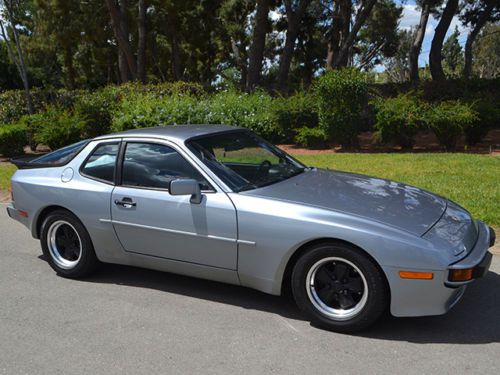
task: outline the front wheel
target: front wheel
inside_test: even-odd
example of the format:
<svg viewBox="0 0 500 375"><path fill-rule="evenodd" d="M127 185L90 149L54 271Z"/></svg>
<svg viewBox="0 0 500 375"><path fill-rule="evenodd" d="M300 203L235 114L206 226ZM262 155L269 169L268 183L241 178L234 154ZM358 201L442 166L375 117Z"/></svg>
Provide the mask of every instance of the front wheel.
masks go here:
<svg viewBox="0 0 500 375"><path fill-rule="evenodd" d="M368 257L355 247L341 243L332 242L317 245L309 249L295 264L292 274L292 290L295 301L304 314L315 324L328 329L339 332L352 332L364 329L374 323L381 315L387 307L389 294L385 279L378 267Z"/></svg>
<svg viewBox="0 0 500 375"><path fill-rule="evenodd" d="M74 278L82 277L94 271L98 263L90 237L87 231L83 225L74 215L67 211L63 210L56 210L48 215L43 222L40 236L41 246L44 254L52 268L60 275L65 277Z"/></svg>

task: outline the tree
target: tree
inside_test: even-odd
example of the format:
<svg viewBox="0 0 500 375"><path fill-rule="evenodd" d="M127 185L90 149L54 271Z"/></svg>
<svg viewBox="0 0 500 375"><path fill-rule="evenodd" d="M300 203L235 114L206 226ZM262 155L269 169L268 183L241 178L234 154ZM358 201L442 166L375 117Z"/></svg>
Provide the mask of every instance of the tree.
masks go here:
<svg viewBox="0 0 500 375"><path fill-rule="evenodd" d="M339 55L341 46L345 44L345 41L350 31L353 3L352 5L352 0L339 0L337 1L333 1L333 9L330 10L331 14L331 18L330 27L327 32L328 41L327 60L326 65L330 68L337 67L334 63L338 55ZM342 61L338 60L337 65L347 66L347 55L344 55Z"/></svg>
<svg viewBox="0 0 500 375"><path fill-rule="evenodd" d="M0 4L4 10L3 15L8 21L14 40L16 51L16 53L14 53L10 40L7 35L6 28L0 16L0 30L2 37L5 42L10 58L13 61L17 68L23 84L25 94L27 110L30 114L34 113L34 108L31 96L29 80L23 51L21 47L20 40L17 28L17 22L14 14L17 12L22 12L24 3L21 1L7 0L3 0Z"/></svg>
<svg viewBox="0 0 500 375"><path fill-rule="evenodd" d="M495 22L500 20L500 3L496 0L465 0L464 8L460 17L464 25L470 27L470 28L465 45L463 75L466 79L470 77L472 69L472 59L473 45L481 29L485 26L487 22Z"/></svg>
<svg viewBox="0 0 500 375"><path fill-rule="evenodd" d="M395 54L389 58L384 59L385 71L389 82L404 82L410 80L410 53L417 29L403 30L399 31L398 36L398 46Z"/></svg>
<svg viewBox="0 0 500 375"><path fill-rule="evenodd" d="M249 21L251 13L255 10L255 5L254 1L246 0L227 0L221 5L218 16L222 20L221 43L225 46L229 46L229 52L223 70L233 72L231 80L235 79L237 81L236 85L242 89L251 88L258 84L260 77L263 55L260 59L260 66L259 63L259 52L255 48L259 49L262 43L262 48L265 48L265 33L256 37L256 26L253 27L254 31L253 46L249 48L253 54L253 59L250 64L254 70L252 80L248 78L249 63L248 62L248 54L249 46L251 42L248 30L252 29L252 25ZM257 4L257 19L256 23L262 22L263 4Z"/></svg>
<svg viewBox="0 0 500 375"><path fill-rule="evenodd" d="M137 77L137 66L133 52L130 44L126 11L127 5L127 0L121 0L119 9L113 0L106 0L106 4L110 15L113 28L120 52L126 63L130 76L134 81ZM124 64L122 62L120 69L122 76L122 80L128 81L128 74L125 73L126 69Z"/></svg>
<svg viewBox="0 0 500 375"><path fill-rule="evenodd" d="M147 8L145 0L138 0L138 38L137 61L137 77L142 83L146 83L146 60L147 28L146 24Z"/></svg>
<svg viewBox="0 0 500 375"><path fill-rule="evenodd" d="M285 44L281 53L278 71L277 84L279 90L283 92L286 91L286 86L288 82L288 77L293 54L302 19L311 0L298 0L298 3L295 7L292 0L283 0L285 8L287 21L287 27Z"/></svg>
<svg viewBox="0 0 500 375"><path fill-rule="evenodd" d="M460 35L460 33L457 26L453 33L448 37L443 46L442 52L443 60L445 64L445 67L451 76L457 75L460 67L461 67L463 59L463 51L458 39Z"/></svg>
<svg viewBox="0 0 500 375"><path fill-rule="evenodd" d="M310 86L316 74L324 68L324 51L327 50L327 42L324 37L328 29L327 22L330 16L320 1L313 1L308 8L301 23L299 33L297 39L297 45L294 53L293 62L291 66L289 85L289 92L302 86Z"/></svg>
<svg viewBox="0 0 500 375"><path fill-rule="evenodd" d="M382 57L390 57L396 54L398 46L398 39L400 35L397 30L400 19L402 15L403 8L395 3L391 0L379 0L375 5L364 26L361 28L355 48L359 54L358 63L359 61L359 67L369 71L375 65L381 62Z"/></svg>
<svg viewBox="0 0 500 375"><path fill-rule="evenodd" d="M433 80L444 80L446 77L442 65L442 50L444 39L452 20L456 13L458 8L458 0L447 0L446 5L443 11L439 22L435 30L434 36L431 45L431 49L429 55L429 66Z"/></svg>
<svg viewBox="0 0 500 375"><path fill-rule="evenodd" d="M359 31L365 23L371 12L377 0L361 0L358 12L356 14L353 25L351 29L344 40L340 42L338 51L337 55L333 59L332 67L337 68L347 65L347 61L348 53L350 49L353 45L355 41Z"/></svg>
<svg viewBox="0 0 500 375"><path fill-rule="evenodd" d="M439 0L421 0L416 2L418 6L419 4L421 11L420 20L415 32L414 39L410 50L409 57L409 70L410 80L414 82L419 81L419 72L418 61L425 33L427 26L429 16L431 12L441 1Z"/></svg>
<svg viewBox="0 0 500 375"><path fill-rule="evenodd" d="M7 46L5 40L0 40L0 88L5 89L17 89L22 88L22 82L20 82L20 78L17 77L16 66L12 63L7 50Z"/></svg>
<svg viewBox="0 0 500 375"><path fill-rule="evenodd" d="M472 70L475 74L481 78L498 78L500 75L500 25L491 23L485 26L479 35L475 44L473 54L474 54Z"/></svg>
<svg viewBox="0 0 500 375"><path fill-rule="evenodd" d="M82 27L80 21L83 21L80 15L79 1L73 0L34 0L38 10L35 15L37 27L37 32L43 34L59 47L58 50L62 51L64 68L65 68L65 79L67 88L72 89L76 88L76 73L74 65L74 53L80 38Z"/></svg>
<svg viewBox="0 0 500 375"><path fill-rule="evenodd" d="M261 73L265 47L265 41L269 26L269 22L268 17L270 4L270 0L257 0L255 21L252 44L250 48L248 72L248 77L247 88L252 89L259 84Z"/></svg>

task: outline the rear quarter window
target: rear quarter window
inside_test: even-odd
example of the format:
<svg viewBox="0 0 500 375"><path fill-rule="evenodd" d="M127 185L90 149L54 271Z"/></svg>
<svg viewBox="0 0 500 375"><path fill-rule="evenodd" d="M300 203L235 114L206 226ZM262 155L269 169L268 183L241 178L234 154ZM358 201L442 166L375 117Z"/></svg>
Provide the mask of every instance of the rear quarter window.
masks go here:
<svg viewBox="0 0 500 375"><path fill-rule="evenodd" d="M119 142L115 142L111 143L104 143L97 146L92 152L80 169L81 174L87 177L110 183L114 183L114 177L116 164L116 160L119 149Z"/></svg>

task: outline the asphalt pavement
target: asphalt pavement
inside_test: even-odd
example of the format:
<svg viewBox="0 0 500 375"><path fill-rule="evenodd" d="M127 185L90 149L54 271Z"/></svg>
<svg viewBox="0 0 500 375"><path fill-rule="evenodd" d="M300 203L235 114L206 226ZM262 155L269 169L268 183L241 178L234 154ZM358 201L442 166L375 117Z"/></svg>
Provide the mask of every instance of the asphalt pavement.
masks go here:
<svg viewBox="0 0 500 375"><path fill-rule="evenodd" d="M470 286L461 302L448 315L422 318L395 318L388 316L371 329L356 335L337 334L316 328L302 318L289 299L271 296L245 288L125 266L105 265L93 276L84 280L69 280L57 276L43 259L38 241L34 240L22 225L9 219L5 212L5 205L0 205L0 374L283 374L498 374L500 370L500 256L494 256L490 274Z"/></svg>

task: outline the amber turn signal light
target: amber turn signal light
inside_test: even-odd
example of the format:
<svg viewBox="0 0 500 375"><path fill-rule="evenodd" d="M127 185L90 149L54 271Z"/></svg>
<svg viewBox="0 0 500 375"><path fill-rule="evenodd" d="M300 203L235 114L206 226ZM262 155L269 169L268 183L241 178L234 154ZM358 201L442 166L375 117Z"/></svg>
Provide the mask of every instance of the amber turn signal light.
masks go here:
<svg viewBox="0 0 500 375"><path fill-rule="evenodd" d="M450 270L449 279L449 281L456 282L462 282L472 280L473 276L473 268L468 268L470 269L456 269Z"/></svg>
<svg viewBox="0 0 500 375"><path fill-rule="evenodd" d="M431 272L422 272L404 271L400 271L399 274L400 278L405 279L415 279L428 280L432 280L433 278L433 273Z"/></svg>

